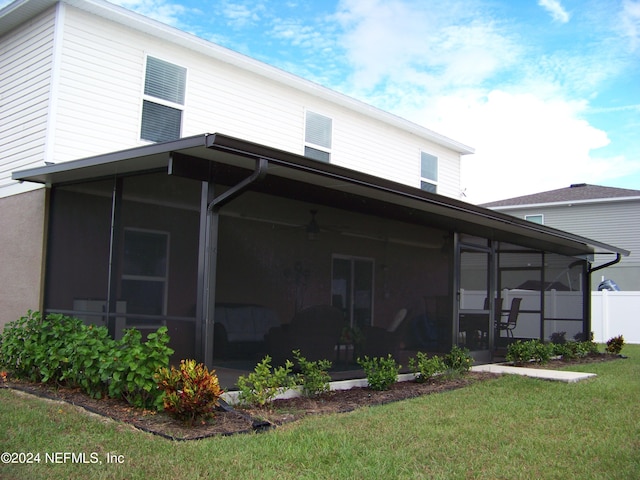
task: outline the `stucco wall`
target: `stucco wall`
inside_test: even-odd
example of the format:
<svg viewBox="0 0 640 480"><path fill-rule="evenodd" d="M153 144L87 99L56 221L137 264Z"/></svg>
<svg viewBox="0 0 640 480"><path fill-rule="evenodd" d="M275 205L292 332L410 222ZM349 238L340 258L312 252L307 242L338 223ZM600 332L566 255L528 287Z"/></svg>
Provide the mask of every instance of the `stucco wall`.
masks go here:
<svg viewBox="0 0 640 480"><path fill-rule="evenodd" d="M23 315L29 310L40 310L41 300L45 228L45 213L46 191L43 187L33 191L0 199L0 330L7 323L16 319Z"/></svg>

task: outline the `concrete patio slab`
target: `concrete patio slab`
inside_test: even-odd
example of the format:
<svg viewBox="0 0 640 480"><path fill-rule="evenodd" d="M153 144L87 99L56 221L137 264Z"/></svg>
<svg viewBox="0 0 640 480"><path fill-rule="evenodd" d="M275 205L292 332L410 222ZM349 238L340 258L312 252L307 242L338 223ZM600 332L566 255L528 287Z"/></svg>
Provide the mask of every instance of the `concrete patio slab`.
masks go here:
<svg viewBox="0 0 640 480"><path fill-rule="evenodd" d="M487 364L485 365L479 365L472 367L471 371L481 372L485 372L501 374L512 374L548 380L560 381L568 383L572 383L596 376L596 374L592 373L575 372L569 371L552 370L536 368L517 367L501 364Z"/></svg>

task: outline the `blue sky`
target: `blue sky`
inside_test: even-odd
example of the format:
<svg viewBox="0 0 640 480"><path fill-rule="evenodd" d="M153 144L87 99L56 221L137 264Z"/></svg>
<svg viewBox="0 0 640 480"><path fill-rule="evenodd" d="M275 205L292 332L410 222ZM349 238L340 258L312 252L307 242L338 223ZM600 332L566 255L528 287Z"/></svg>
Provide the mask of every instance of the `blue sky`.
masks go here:
<svg viewBox="0 0 640 480"><path fill-rule="evenodd" d="M461 199L478 203L568 186L583 182L640 190L640 0L333 0L235 1L155 0L112 0L118 4L366 102L427 127L477 149L475 154L463 157Z"/></svg>

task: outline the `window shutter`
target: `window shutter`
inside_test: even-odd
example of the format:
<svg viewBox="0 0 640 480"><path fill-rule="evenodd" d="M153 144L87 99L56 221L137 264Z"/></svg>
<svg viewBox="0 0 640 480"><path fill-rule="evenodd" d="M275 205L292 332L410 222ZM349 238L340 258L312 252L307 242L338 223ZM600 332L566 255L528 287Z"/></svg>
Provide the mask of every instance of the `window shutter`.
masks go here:
<svg viewBox="0 0 640 480"><path fill-rule="evenodd" d="M331 148L332 138L332 119L328 117L309 111L307 111L306 117L305 142L329 149Z"/></svg>

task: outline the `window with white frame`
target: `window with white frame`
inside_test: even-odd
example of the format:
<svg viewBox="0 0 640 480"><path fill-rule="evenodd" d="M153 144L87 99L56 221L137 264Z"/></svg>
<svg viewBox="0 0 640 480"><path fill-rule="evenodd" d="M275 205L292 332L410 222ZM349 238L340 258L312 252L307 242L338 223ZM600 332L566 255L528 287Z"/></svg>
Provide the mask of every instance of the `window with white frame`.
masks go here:
<svg viewBox="0 0 640 480"><path fill-rule="evenodd" d="M320 161L328 163L330 162L332 142L332 119L323 115L307 110L305 122L305 150L304 155L310 158Z"/></svg>
<svg viewBox="0 0 640 480"><path fill-rule="evenodd" d="M430 192L435 193L437 192L438 178L438 158L435 156L422 151L421 154L421 189Z"/></svg>
<svg viewBox="0 0 640 480"><path fill-rule="evenodd" d="M524 215L525 220L530 221L534 223L540 224L544 224L544 221L543 214L533 214L529 215Z"/></svg>
<svg viewBox="0 0 640 480"><path fill-rule="evenodd" d="M148 56L146 65L141 127L141 139L154 142L158 142L178 139L181 135L182 117L184 106L186 78L186 69L176 65L154 57Z"/></svg>

